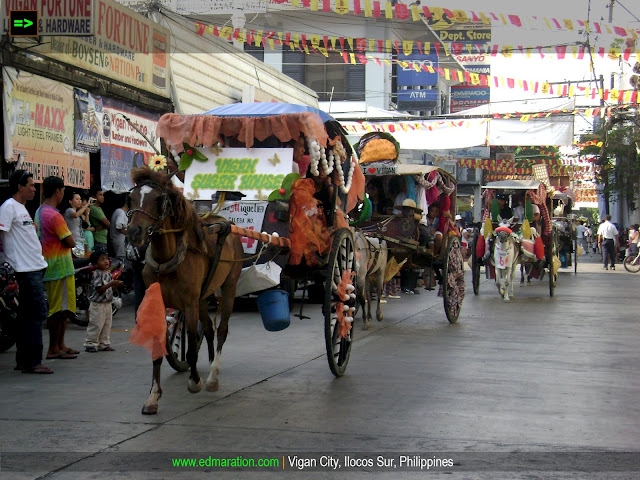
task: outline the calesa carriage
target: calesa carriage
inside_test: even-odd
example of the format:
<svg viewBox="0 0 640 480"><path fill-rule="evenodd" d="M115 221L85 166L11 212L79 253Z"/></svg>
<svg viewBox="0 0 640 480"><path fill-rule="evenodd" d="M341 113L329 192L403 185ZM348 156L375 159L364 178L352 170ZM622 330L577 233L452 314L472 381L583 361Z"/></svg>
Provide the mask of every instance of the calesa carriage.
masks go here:
<svg viewBox="0 0 640 480"><path fill-rule="evenodd" d="M560 261L558 255L558 234L556 226L552 220L554 191L537 180L504 180L490 183L483 187L482 199L484 207L483 223L479 230L475 231L472 243L472 274L474 294L479 294L481 267L485 267L486 278L495 278L499 293L505 301L509 301L513 291L516 267L519 262L522 266L521 285L529 284L532 278L543 280L546 274L549 288L549 295L553 297Z"/></svg>
<svg viewBox="0 0 640 480"><path fill-rule="evenodd" d="M200 115L165 114L160 120L157 132L184 174L183 193L175 189L168 166L164 172L152 172L146 168L132 171L135 186L130 195L131 213L129 236L132 245L141 245L149 238L144 274L147 284L157 281L160 285L165 306L183 312L169 322L167 333L168 360L178 370L190 369L189 391L197 391L203 386L196 368L197 352L204 335L209 347L210 372L206 384L209 390L217 390L221 351L227 332L227 324L238 288L243 283L241 266L258 268L262 264L281 272L277 278L254 284L255 271L249 271L243 292L264 291L281 284L320 282L324 288L323 307L325 343L330 371L338 377L344 373L349 359L354 331L352 324L356 308L354 236L349 226L347 212L364 199L364 177L340 124L325 113L313 108L296 105L251 103L224 106ZM217 347L215 355L212 346L214 329L207 312L207 299L219 295L221 318L217 331ZM155 413L157 409L160 358L154 361L154 387L142 413ZM194 220L195 206L206 206L209 213ZM189 341L185 345L185 329Z"/></svg>
<svg viewBox="0 0 640 480"><path fill-rule="evenodd" d="M368 205L353 223L365 235L385 241L388 247L387 280L401 265L401 274L404 270L408 282L415 281L415 276L409 272L423 271L426 288L433 289L439 284L438 294L443 297L445 313L449 322L455 323L458 318L465 292L464 271L463 267L464 253L461 243L461 232L454 222L456 203L456 180L450 173L436 166L404 164L398 162L399 145L391 135L381 132L374 132L364 135L355 147L360 157L360 165L367 181Z"/></svg>

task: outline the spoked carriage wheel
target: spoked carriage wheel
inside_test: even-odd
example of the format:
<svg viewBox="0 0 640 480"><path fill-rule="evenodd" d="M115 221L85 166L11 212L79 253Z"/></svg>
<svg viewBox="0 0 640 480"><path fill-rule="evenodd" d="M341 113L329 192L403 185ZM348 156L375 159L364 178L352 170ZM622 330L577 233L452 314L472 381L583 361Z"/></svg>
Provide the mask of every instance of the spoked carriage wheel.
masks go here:
<svg viewBox="0 0 640 480"><path fill-rule="evenodd" d="M558 255L557 242L557 235L555 229L552 230L550 237L549 242L546 248L546 260L549 272L549 276L548 280L549 286L549 293L550 297L553 297L556 284L557 276L557 271L554 275L553 270L553 258Z"/></svg>
<svg viewBox="0 0 640 480"><path fill-rule="evenodd" d="M189 366L186 358L188 343L183 313L176 310L171 321L167 320L167 334L166 345L167 353L166 358L170 366L178 372L183 372L189 370ZM198 340L197 349L199 350L204 336L202 324L199 322L198 333Z"/></svg>
<svg viewBox="0 0 640 480"><path fill-rule="evenodd" d="M449 238L443 262L443 268L442 273L444 310L450 323L456 323L458 318L465 293L464 270L463 264L464 260L460 238L454 235Z"/></svg>
<svg viewBox="0 0 640 480"><path fill-rule="evenodd" d="M334 236L328 260L327 271L327 277L325 281L325 299L323 307L323 311L325 318L325 339L328 363L331 371L335 376L342 376L346 369L350 354L353 338L354 329L350 328L344 337L340 336L340 323L338 319L337 306L343 304L354 308L357 300L351 299L345 301L338 296L338 287L343 280L344 273L348 271L355 274L355 256L353 236L348 228L340 228ZM342 329L353 327L353 321L350 325L346 325ZM355 278L351 278L350 282L352 286L355 282Z"/></svg>
<svg viewBox="0 0 640 480"><path fill-rule="evenodd" d="M473 291L475 295L479 295L480 279L480 262L476 255L476 245L479 240L479 231L475 229L473 239L471 243L472 270L472 277Z"/></svg>

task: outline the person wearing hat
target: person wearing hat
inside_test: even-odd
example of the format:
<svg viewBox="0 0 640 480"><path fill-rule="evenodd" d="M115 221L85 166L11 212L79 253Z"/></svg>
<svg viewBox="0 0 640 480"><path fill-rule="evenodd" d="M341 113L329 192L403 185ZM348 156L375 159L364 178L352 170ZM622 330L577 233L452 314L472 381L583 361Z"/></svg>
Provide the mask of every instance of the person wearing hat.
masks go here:
<svg viewBox="0 0 640 480"><path fill-rule="evenodd" d="M507 220L513 217L513 211L507 203L507 199L508 201L507 195L503 194L497 194L496 197L500 210L499 214L502 220Z"/></svg>
<svg viewBox="0 0 640 480"><path fill-rule="evenodd" d="M533 230L539 235L541 232L541 216L540 209L538 205L533 204L532 207L533 216L530 225L532 228L532 232Z"/></svg>

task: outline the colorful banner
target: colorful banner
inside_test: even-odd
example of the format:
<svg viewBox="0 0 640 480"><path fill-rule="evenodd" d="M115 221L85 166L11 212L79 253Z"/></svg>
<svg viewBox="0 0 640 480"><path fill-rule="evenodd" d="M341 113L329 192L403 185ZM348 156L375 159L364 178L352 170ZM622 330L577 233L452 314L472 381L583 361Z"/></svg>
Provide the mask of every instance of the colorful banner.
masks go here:
<svg viewBox="0 0 640 480"><path fill-rule="evenodd" d="M102 132L101 147L101 187L106 191L113 191L117 193L128 192L133 186L130 176L130 169L148 164L148 158L155 153L154 149L124 117L128 117L132 124L145 134L158 150L160 149L160 138L156 139L155 133L158 120L160 115L107 98L103 98Z"/></svg>
<svg viewBox="0 0 640 480"><path fill-rule="evenodd" d="M102 118L103 112L102 98L94 96L89 93L79 89L74 89L75 107L74 113L75 133L75 148L82 151L91 152L97 152L100 150L101 142Z"/></svg>
<svg viewBox="0 0 640 480"><path fill-rule="evenodd" d="M192 199L208 199L219 190L239 192L245 194L248 200L262 200L274 190L279 189L285 176L292 172L293 158L293 150L288 148L225 148L221 149L202 149L201 152L209 159L205 162L195 160L185 172L184 193Z"/></svg>
<svg viewBox="0 0 640 480"><path fill-rule="evenodd" d="M35 182L40 182L45 178L52 175L62 177L66 185L82 188L89 188L89 159L88 154L74 150L73 146L74 130L73 114L74 108L73 87L8 67L3 67L3 120L5 144L5 160L18 163L19 167L31 171Z"/></svg>
<svg viewBox="0 0 640 480"><path fill-rule="evenodd" d="M471 83L486 88L490 87L515 89L554 96L571 97L575 94L590 99L598 99L619 104L634 104L638 102L638 91L630 90L601 89L575 86L568 83L563 85L552 85L548 83L482 74L454 69L435 67L421 63L415 65L411 62L394 59L380 58L362 53L349 53L347 49L337 50L338 45L342 48L348 44L352 50L363 52L367 50L366 45L375 45L375 40L346 38L346 45L344 38L311 36L278 32L250 31L228 27L221 28L196 22L196 31L201 35L209 33L224 39L253 43L274 49L279 45L284 45L293 50L297 49L307 54L321 54L326 57L331 53L335 52L343 57L344 62L350 64L367 64L370 60L379 66L395 64L402 68L415 69L421 68L428 73L436 73L445 79ZM401 44L406 42L386 40L387 51L391 51L393 47L398 52L412 52L411 48L404 49ZM603 58L606 54L605 49L601 48L593 52ZM430 51L427 47L429 43L415 42L426 52ZM440 52L443 46L439 43L433 45L436 52ZM511 55L514 49L509 46L507 55ZM584 59L584 47L580 47L582 56ZM481 63L488 61L483 54ZM574 47L575 52L579 51L579 47ZM499 54L496 49L492 56ZM377 45L382 45L382 41L378 41ZM450 53L445 47L445 53ZM469 101L478 102L478 99Z"/></svg>
<svg viewBox="0 0 640 480"><path fill-rule="evenodd" d="M416 21L421 23L423 16L434 30L441 30L448 29L457 23L474 23L480 25L499 25L522 28L546 29L552 31L568 31L589 30L598 34L606 33L622 37L638 38L640 29L625 28L602 22L592 22L576 19L561 19L552 17L534 16L525 16L488 12L452 10L446 8L422 6L417 2L408 5L390 1L364 0L354 0L353 5L353 14L368 17ZM322 8L318 0L271 0L270 4L292 5L297 8L301 6L312 11L331 11L327 7L330 2L322 2ZM335 9L337 13L344 14L349 12L348 2L336 2Z"/></svg>
<svg viewBox="0 0 640 480"><path fill-rule="evenodd" d="M51 37L47 43L33 47L34 51L81 69L87 70L132 87L150 92L169 98L169 42L170 34L168 30L147 18L112 0L93 0L95 29L94 36L78 37Z"/></svg>

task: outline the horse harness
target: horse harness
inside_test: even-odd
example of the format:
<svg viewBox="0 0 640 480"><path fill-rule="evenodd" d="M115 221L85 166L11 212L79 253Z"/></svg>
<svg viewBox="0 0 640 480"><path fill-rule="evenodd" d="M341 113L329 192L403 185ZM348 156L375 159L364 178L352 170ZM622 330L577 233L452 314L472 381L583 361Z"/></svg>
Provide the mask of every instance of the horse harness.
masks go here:
<svg viewBox="0 0 640 480"><path fill-rule="evenodd" d="M145 261L157 277L175 272L186 257L187 250L191 250L209 258L207 275L201 287L200 299L204 298L220 260L222 249L227 237L231 231L231 223L227 220L200 226L211 234L215 233L216 226L218 228L215 252L212 257L208 252L194 247L190 247L186 245L184 233L178 235L175 255L168 261L161 264L154 260L150 248L146 251ZM130 218L136 212L140 212L156 221L154 225L148 228L148 236L184 232L184 228L165 230L160 227L165 218L173 216L173 206L167 193L163 187L155 182L144 182L137 186L148 186L159 189L162 193L162 202L160 216L153 215L141 208L130 209L126 214Z"/></svg>

